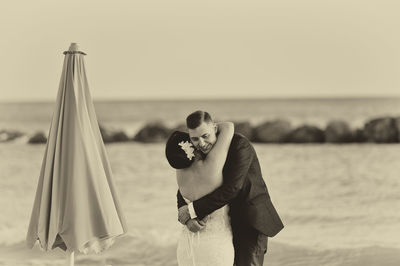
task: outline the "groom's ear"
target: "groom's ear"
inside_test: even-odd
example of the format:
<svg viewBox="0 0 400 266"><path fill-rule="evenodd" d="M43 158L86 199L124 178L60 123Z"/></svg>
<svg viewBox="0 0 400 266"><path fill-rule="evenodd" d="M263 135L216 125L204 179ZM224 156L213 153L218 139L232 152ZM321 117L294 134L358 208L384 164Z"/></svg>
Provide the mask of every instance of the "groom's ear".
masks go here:
<svg viewBox="0 0 400 266"><path fill-rule="evenodd" d="M216 123L214 123L214 130L217 135L218 132L218 127Z"/></svg>

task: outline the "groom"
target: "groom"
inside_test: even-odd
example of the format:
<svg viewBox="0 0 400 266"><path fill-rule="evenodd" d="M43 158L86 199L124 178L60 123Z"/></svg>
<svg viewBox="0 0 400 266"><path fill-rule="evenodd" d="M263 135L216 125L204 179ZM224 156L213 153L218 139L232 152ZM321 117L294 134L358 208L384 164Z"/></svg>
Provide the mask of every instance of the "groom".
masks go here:
<svg viewBox="0 0 400 266"><path fill-rule="evenodd" d="M234 134L223 170L223 184L211 193L187 205L179 191L177 195L179 212L179 221L194 232L202 229L206 224L201 220L209 214L229 203L235 253L235 266L262 265L267 247L268 237L274 237L283 227L282 222L272 203L265 183L262 177L260 166L255 150L248 140L240 134ZM207 112L197 111L187 117L186 122L189 134L193 145L206 156L217 140L216 126Z"/></svg>

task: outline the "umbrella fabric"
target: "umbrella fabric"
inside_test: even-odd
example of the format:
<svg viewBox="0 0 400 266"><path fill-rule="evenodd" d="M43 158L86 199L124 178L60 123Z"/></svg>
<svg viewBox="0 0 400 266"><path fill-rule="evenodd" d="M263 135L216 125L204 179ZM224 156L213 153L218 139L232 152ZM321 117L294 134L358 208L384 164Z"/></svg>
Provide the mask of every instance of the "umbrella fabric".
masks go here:
<svg viewBox="0 0 400 266"><path fill-rule="evenodd" d="M124 234L127 230L113 181L112 174L91 98L85 71L84 58L84 53L78 51L76 45L71 45L70 49L65 55L63 70L56 103L56 108L53 114L47 145L44 156L27 236L27 244L31 249L38 239L43 250L50 250L58 247L64 250L79 251L85 253L93 251L99 252L107 248L112 244L115 237Z"/></svg>

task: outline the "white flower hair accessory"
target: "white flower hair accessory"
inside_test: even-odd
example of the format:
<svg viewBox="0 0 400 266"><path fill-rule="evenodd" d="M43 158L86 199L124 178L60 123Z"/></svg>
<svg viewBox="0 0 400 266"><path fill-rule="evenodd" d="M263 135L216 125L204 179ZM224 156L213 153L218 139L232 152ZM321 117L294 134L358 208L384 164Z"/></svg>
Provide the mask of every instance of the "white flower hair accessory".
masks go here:
<svg viewBox="0 0 400 266"><path fill-rule="evenodd" d="M188 159L191 160L192 160L194 156L195 158L194 149L192 143L191 143L187 141L182 141L177 145L181 146L181 149L184 150Z"/></svg>

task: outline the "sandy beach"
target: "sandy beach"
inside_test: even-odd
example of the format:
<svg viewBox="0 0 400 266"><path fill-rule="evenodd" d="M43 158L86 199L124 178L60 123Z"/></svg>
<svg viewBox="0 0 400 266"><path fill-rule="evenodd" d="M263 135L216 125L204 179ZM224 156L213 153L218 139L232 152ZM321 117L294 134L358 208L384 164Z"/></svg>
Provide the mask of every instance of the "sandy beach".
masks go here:
<svg viewBox="0 0 400 266"><path fill-rule="evenodd" d="M284 230L269 242L269 250L265 258L265 265L398 265L400 261L399 250L400 224L398 191L400 184L398 177L399 165L393 163L399 160L400 146L394 145L355 144L350 145L268 145L256 144L256 149L260 159L264 176L274 203L279 211L286 226ZM127 235L119 239L113 247L101 255L77 255L76 265L97 265L102 261L114 265L177 265L175 254L176 242L181 228L176 219L176 186L174 172L165 161L162 144L130 144L112 144L106 145L129 231ZM45 145L28 145L20 143L3 143L0 150L0 180L1 194L0 207L3 213L0 217L0 265L63 265L64 253L58 250L47 253L41 251L37 246L32 250L27 249L24 242Z"/></svg>

